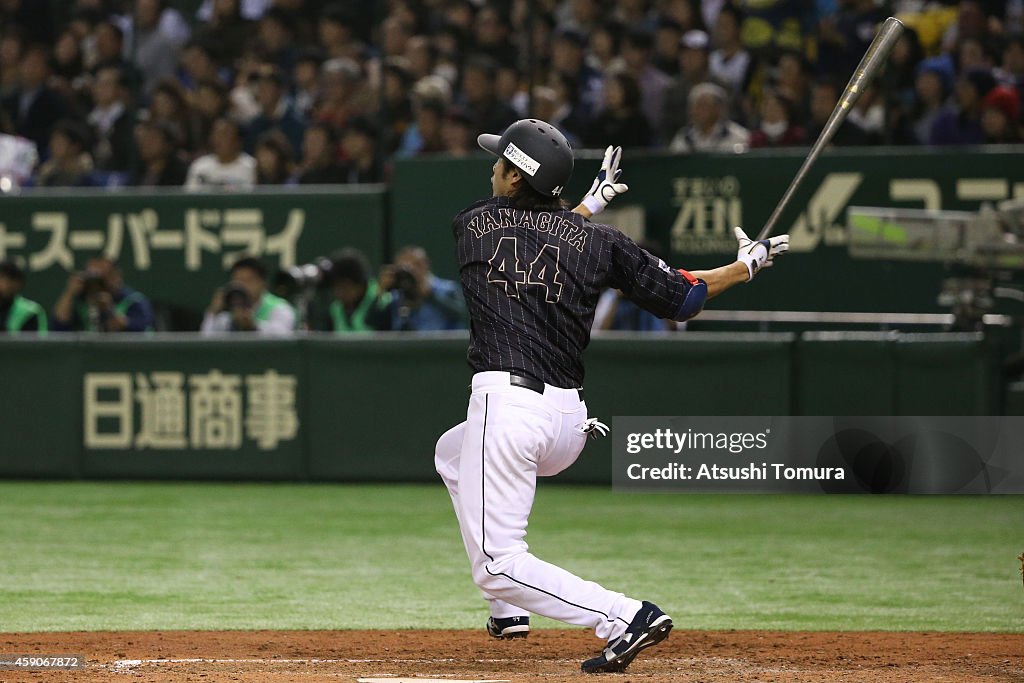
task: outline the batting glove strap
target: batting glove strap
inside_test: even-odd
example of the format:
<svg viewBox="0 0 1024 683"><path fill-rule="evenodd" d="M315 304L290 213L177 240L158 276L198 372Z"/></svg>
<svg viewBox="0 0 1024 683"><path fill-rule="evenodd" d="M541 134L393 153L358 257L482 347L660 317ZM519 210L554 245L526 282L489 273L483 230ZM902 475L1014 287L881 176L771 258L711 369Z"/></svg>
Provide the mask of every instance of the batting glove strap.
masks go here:
<svg viewBox="0 0 1024 683"><path fill-rule="evenodd" d="M593 215L601 213L615 197L628 191L628 185L617 182L622 172L618 167L621 156L621 147L615 147L609 146L605 152L601 168L594 180L590 189L581 202Z"/></svg>

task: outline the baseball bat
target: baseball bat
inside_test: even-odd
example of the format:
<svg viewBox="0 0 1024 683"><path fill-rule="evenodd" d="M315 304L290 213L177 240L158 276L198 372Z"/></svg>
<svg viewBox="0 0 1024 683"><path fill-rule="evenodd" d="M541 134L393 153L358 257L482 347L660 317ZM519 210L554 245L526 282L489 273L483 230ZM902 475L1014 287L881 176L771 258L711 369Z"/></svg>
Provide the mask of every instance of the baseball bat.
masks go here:
<svg viewBox="0 0 1024 683"><path fill-rule="evenodd" d="M772 232L782 213L786 208L811 167L816 162L822 151L830 142L869 83L880 70L890 52L903 32L904 25L894 17L888 17L867 50L842 94L836 106L797 173L758 236L757 240L766 239Z"/></svg>

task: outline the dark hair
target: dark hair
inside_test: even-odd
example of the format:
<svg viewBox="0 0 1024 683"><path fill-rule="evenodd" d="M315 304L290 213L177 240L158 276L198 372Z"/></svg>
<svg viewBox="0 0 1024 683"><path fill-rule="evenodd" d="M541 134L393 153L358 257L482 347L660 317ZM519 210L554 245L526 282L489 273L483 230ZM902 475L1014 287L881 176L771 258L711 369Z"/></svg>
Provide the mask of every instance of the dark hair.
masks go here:
<svg viewBox="0 0 1024 683"><path fill-rule="evenodd" d="M509 198L511 205L515 208L531 211L556 211L565 210L569 207L565 201L556 196L542 194L527 183L525 179L513 191ZM499 157L502 167L501 173L505 174L516 168L513 164L503 157Z"/></svg>
<svg viewBox="0 0 1024 683"><path fill-rule="evenodd" d="M620 86L623 92L623 107L628 111L633 112L637 112L641 98L641 90L635 78L626 72L620 71L612 74L611 78L615 80Z"/></svg>
<svg viewBox="0 0 1024 683"><path fill-rule="evenodd" d="M57 122L54 127L51 134L58 134L62 136L72 144L77 145L81 151L88 150L91 146L91 136L90 131L87 126L77 121L69 119L64 119Z"/></svg>
<svg viewBox="0 0 1024 683"><path fill-rule="evenodd" d="M332 254L332 267L329 280L333 284L340 281L349 281L361 285L368 284L371 269L367 258L360 250L350 247L346 247Z"/></svg>
<svg viewBox="0 0 1024 683"><path fill-rule="evenodd" d="M13 260L8 259L6 260L0 261L0 275L6 276L10 279L24 284L25 280L24 270Z"/></svg>
<svg viewBox="0 0 1024 683"><path fill-rule="evenodd" d="M240 269L249 269L255 272L261 280L266 281L268 272L266 266L259 260L254 257L244 256L234 262L229 271L232 276Z"/></svg>

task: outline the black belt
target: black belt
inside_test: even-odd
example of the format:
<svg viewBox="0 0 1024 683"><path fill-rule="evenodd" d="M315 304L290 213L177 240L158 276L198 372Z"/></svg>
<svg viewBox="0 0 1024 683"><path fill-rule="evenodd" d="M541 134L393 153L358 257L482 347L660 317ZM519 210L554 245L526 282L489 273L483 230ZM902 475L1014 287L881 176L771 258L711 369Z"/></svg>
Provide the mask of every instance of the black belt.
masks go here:
<svg viewBox="0 0 1024 683"><path fill-rule="evenodd" d="M532 378L514 374L510 374L510 385L522 387L541 394L545 393L545 383L539 380ZM580 401L584 401L584 392L582 388L575 389L578 393Z"/></svg>

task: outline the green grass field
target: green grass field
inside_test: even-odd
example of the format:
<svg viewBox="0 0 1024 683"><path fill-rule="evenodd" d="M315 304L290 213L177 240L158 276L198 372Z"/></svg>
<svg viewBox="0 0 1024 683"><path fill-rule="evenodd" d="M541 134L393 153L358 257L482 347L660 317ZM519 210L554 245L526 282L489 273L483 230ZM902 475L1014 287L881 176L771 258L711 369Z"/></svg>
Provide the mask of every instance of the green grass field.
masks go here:
<svg viewBox="0 0 1024 683"><path fill-rule="evenodd" d="M0 631L182 629L479 628L487 615L472 581L447 495L442 486L264 485L0 482ZM539 491L528 538L534 553L605 585L661 604L681 628L741 629L1024 631L1024 591L1016 557L1024 548L1024 497L896 497L625 495L603 489L544 486Z"/></svg>

